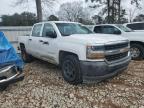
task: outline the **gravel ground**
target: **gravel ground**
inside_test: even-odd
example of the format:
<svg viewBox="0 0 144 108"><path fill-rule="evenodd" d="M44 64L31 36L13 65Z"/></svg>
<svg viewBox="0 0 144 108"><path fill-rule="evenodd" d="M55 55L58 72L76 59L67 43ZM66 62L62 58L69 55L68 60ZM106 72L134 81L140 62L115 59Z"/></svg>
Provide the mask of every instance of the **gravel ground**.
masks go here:
<svg viewBox="0 0 144 108"><path fill-rule="evenodd" d="M7 88L7 90L0 93L0 108L144 108L144 61L132 61L130 64L128 69L121 74L113 78L98 84L84 84L76 86L71 85L65 82L62 77L60 68L42 61L37 60L29 64L26 64L25 69L25 80L11 85Z"/></svg>

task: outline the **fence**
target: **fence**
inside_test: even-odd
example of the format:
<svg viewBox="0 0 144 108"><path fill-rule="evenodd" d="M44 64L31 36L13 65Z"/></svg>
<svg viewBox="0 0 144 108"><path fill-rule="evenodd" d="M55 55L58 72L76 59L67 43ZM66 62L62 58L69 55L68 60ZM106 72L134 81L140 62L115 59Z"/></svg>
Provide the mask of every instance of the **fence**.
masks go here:
<svg viewBox="0 0 144 108"><path fill-rule="evenodd" d="M7 27L0 27L0 31L2 31L10 42L12 43L15 49L17 49L18 36L20 36L29 35L32 27L30 26L9 26Z"/></svg>

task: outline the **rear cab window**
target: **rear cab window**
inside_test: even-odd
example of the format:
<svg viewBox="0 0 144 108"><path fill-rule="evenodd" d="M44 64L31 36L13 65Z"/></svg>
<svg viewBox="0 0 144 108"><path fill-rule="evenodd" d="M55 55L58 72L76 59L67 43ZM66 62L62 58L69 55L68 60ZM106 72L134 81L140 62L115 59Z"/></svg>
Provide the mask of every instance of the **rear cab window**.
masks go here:
<svg viewBox="0 0 144 108"><path fill-rule="evenodd" d="M133 30L144 30L144 23L134 23L132 24L127 24L127 27L131 28Z"/></svg>
<svg viewBox="0 0 144 108"><path fill-rule="evenodd" d="M38 24L34 25L32 32L32 36L36 37L40 37L42 26L42 24Z"/></svg>

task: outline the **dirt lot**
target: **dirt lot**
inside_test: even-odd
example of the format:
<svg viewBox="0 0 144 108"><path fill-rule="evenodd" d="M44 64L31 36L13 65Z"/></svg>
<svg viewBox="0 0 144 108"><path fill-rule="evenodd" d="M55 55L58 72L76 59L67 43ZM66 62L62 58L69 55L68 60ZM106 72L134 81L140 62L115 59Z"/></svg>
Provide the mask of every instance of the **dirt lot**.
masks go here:
<svg viewBox="0 0 144 108"><path fill-rule="evenodd" d="M61 70L57 67L55 66L42 61L36 61L30 64L26 64L25 71L25 76L26 74L25 80L9 86L6 91L0 93L0 108L144 108L144 61L132 61L129 66L128 70L125 71L121 74L113 78L101 83L97 84L84 84L76 86L71 85L65 82L62 77L61 74Z"/></svg>

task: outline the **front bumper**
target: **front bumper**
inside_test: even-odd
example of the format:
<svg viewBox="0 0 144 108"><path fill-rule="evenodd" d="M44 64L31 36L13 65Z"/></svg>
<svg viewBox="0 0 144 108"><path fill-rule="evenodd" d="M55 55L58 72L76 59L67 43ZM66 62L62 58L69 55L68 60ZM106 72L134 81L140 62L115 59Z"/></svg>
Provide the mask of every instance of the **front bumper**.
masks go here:
<svg viewBox="0 0 144 108"><path fill-rule="evenodd" d="M131 57L129 57L124 60L117 62L118 63L108 64L107 62L103 61L89 61L91 62L85 61L81 61L80 63L81 69L83 76L83 82L94 81L99 82L106 79L110 78L118 74L124 70L127 69L128 66L131 59Z"/></svg>
<svg viewBox="0 0 144 108"><path fill-rule="evenodd" d="M12 83L16 83L14 82L20 81L24 79L24 73L23 72L19 70L18 72L17 68L13 65L9 65L11 66L7 66L0 69L0 86L7 85L11 84Z"/></svg>

